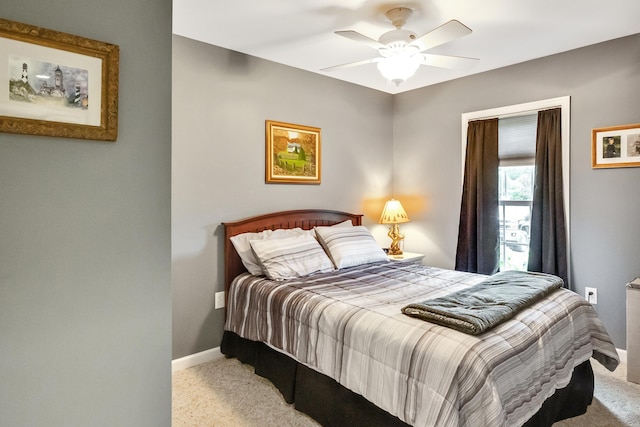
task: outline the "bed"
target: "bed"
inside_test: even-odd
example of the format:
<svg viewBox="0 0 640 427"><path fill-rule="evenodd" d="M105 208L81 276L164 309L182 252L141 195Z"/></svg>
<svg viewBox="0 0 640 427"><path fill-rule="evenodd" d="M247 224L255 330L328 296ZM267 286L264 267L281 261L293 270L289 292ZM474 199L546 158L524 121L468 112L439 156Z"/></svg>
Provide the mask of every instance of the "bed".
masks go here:
<svg viewBox="0 0 640 427"><path fill-rule="evenodd" d="M309 251L310 235L324 236L320 250L331 253L326 236L341 235L361 230L362 215L328 210L313 209L280 212L224 223L226 319L221 349L225 355L253 365L256 373L268 379L280 390L284 399L325 426L429 426L454 425L475 426L504 425L549 426L559 420L583 414L593 398L594 380L589 359L593 357L612 371L619 364L616 350L592 307L571 291L559 290L485 333L475 336L402 314L401 307L413 302L445 295L453 291L468 289L484 281L486 276L447 270L411 263L400 263L374 258L362 264L350 265L351 254L340 259L335 250L329 256L333 268L327 270L325 264L315 265L317 273L301 278L278 280L277 270L267 270L270 278L249 273L234 244L240 238L285 230L312 230L303 237L287 237L304 252ZM253 240L254 255L274 248L274 243L257 243ZM546 323L539 323L538 317L547 317Z"/></svg>

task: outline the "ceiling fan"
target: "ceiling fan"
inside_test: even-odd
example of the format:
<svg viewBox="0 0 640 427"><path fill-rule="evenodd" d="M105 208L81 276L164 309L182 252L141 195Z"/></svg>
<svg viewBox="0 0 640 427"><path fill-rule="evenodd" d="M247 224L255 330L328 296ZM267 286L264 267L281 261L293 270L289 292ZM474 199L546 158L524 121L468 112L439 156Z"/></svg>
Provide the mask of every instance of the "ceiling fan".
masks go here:
<svg viewBox="0 0 640 427"><path fill-rule="evenodd" d="M396 28L381 35L377 41L353 30L336 31L335 34L363 43L378 50L380 56L369 59L325 68L321 70L327 72L372 63L376 63L382 75L397 85L403 82L414 74L421 65L426 65L445 68L455 68L462 67L475 62L476 58L421 53L427 50L469 34L473 31L455 19L451 20L420 37L413 31L402 29L409 17L413 12L410 8L402 7L395 7L384 14Z"/></svg>

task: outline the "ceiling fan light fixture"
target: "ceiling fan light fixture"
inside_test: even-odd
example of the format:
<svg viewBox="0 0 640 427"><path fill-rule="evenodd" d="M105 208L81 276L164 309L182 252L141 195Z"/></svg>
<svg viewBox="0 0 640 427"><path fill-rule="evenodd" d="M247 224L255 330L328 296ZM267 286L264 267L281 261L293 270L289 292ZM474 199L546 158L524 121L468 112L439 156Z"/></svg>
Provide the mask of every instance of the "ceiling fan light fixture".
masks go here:
<svg viewBox="0 0 640 427"><path fill-rule="evenodd" d="M379 70L383 77L397 86L413 76L421 64L445 68L453 68L475 60L474 58L469 58L432 54L422 53L435 47L471 33L471 29L456 20L451 20L419 37L414 31L402 29L407 19L412 13L411 8L397 7L387 11L385 15L397 29L383 33L377 41L354 30L335 31L335 34L366 45L377 50L380 56L373 58L321 69L321 71L329 71L367 64L376 63Z"/></svg>
<svg viewBox="0 0 640 427"><path fill-rule="evenodd" d="M404 46L408 45L418 38L417 37L416 33L412 31L401 29L397 29L385 33L380 36L378 42L384 45L392 45Z"/></svg>
<svg viewBox="0 0 640 427"><path fill-rule="evenodd" d="M413 76L422 63L424 58L422 54L414 54L412 55L397 55L384 58L377 63L378 70L379 70L383 77L392 82L397 86Z"/></svg>

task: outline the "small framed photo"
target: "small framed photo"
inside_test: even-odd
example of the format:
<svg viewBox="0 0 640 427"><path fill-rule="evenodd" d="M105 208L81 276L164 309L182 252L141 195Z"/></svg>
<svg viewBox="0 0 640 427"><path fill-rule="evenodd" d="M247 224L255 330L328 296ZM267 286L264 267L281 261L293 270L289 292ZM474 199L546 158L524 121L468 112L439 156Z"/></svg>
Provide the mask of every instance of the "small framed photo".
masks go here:
<svg viewBox="0 0 640 427"><path fill-rule="evenodd" d="M1 132L110 141L117 140L119 55L119 46L0 18L0 83L0 128Z"/></svg>
<svg viewBox="0 0 640 427"><path fill-rule="evenodd" d="M599 168L640 167L640 124L627 125L599 128L592 129L592 168Z"/></svg>
<svg viewBox="0 0 640 427"><path fill-rule="evenodd" d="M321 128L266 120L266 170L265 179L267 183L319 184L321 180Z"/></svg>

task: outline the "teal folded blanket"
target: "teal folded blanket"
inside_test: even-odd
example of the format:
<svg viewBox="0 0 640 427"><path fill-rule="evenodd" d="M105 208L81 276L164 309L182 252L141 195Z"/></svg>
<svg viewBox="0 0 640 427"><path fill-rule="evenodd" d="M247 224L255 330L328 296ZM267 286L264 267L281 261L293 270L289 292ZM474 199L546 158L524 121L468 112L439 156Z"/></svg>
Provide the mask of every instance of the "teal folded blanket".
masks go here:
<svg viewBox="0 0 640 427"><path fill-rule="evenodd" d="M478 335L511 318L521 310L533 304L563 286L563 281L558 277L549 274L519 271L500 272L469 288L438 298L408 305L401 310L404 314L437 324L455 329L468 334Z"/></svg>

